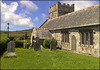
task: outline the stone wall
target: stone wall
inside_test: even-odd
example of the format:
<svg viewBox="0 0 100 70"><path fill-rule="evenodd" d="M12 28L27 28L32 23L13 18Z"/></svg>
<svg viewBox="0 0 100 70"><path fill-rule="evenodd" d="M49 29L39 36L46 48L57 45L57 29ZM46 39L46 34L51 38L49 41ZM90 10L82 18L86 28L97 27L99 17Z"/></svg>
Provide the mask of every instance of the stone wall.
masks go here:
<svg viewBox="0 0 100 70"><path fill-rule="evenodd" d="M68 50L72 50L72 36L75 36L76 40L76 53L78 50L78 48L80 40L79 30L75 29L71 29L70 31L69 29L69 34L70 32L69 37L70 49Z"/></svg>
<svg viewBox="0 0 100 70"><path fill-rule="evenodd" d="M37 33L36 28L33 28L33 30L31 34L31 39L30 40L32 45L33 39L34 36L34 40L37 36Z"/></svg>
<svg viewBox="0 0 100 70"><path fill-rule="evenodd" d="M61 30L57 31L53 31L52 34L52 36L56 39L58 43L58 47L62 48L64 50L68 50L78 53L86 54L96 56L100 56L99 52L100 54L100 30L98 26L94 26L92 27L78 28L74 29L70 29L69 32L69 43L62 42L62 35ZM80 44L80 35L79 30L82 29L93 29L93 45L88 45ZM72 48L72 36L75 36L76 40L76 51L73 51Z"/></svg>
<svg viewBox="0 0 100 70"><path fill-rule="evenodd" d="M98 26L99 27L95 27L93 38L94 38L93 43L94 41L94 55L99 56L100 56L100 27Z"/></svg>
<svg viewBox="0 0 100 70"><path fill-rule="evenodd" d="M60 47L61 49L61 42L62 36L61 31L52 31L52 34L53 38L57 40L57 47Z"/></svg>
<svg viewBox="0 0 100 70"><path fill-rule="evenodd" d="M95 26L91 27L85 27L85 29L89 28L87 29L93 29L93 45L83 45L83 44L79 46L78 47L78 51L79 53L83 53L95 56L100 56L99 52L100 54L100 28L99 30L100 27L98 26Z"/></svg>

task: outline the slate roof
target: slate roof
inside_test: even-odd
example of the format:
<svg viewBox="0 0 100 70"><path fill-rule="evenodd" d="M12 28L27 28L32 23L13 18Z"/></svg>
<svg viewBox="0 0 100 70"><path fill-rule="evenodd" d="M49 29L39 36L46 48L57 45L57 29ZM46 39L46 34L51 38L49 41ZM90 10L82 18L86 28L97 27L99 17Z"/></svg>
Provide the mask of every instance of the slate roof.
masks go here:
<svg viewBox="0 0 100 70"><path fill-rule="evenodd" d="M42 28L48 28L50 30L62 29L67 28L79 27L84 26L96 25L100 25L99 19L100 13L99 15L100 8L100 4L98 4L93 6L77 11L67 14L61 16L53 19L49 19L39 27Z"/></svg>
<svg viewBox="0 0 100 70"><path fill-rule="evenodd" d="M37 32L40 40L41 39L50 39L52 36L50 32L48 31L50 30L39 28L38 27Z"/></svg>

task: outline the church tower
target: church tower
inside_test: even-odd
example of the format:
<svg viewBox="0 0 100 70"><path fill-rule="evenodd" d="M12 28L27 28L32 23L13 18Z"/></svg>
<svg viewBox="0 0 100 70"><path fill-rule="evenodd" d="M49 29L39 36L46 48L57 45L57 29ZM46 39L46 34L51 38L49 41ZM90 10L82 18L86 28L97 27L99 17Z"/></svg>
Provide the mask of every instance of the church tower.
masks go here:
<svg viewBox="0 0 100 70"><path fill-rule="evenodd" d="M48 18L50 19L55 18L60 16L74 11L74 4L68 5L70 4L65 5L65 3L61 4L58 0L57 3L52 6L49 6L49 17Z"/></svg>

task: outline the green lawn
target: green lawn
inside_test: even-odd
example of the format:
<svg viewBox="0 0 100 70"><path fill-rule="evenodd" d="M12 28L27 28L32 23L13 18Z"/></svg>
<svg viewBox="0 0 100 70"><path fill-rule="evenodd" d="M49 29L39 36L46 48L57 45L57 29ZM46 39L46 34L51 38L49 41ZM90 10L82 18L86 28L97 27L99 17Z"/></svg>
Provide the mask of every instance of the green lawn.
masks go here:
<svg viewBox="0 0 100 70"><path fill-rule="evenodd" d="M59 50L58 49L53 51L51 51L48 49L44 49L44 47L41 51L35 52L32 47L31 49L16 48L15 50L17 55L17 58L3 58L4 55L6 55L6 51L4 54L1 58L1 69L99 69L99 58L94 57L85 55L72 53L67 51ZM40 54L40 56L37 55Z"/></svg>

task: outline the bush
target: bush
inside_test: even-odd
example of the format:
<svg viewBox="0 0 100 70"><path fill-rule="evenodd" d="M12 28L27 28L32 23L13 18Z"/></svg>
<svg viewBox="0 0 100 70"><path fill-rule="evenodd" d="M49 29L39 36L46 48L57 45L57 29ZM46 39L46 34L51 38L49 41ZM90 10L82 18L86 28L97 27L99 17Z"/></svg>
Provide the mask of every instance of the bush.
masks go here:
<svg viewBox="0 0 100 70"><path fill-rule="evenodd" d="M4 52L5 51L7 50L7 45L10 40L7 36L1 36L0 43L0 57Z"/></svg>
<svg viewBox="0 0 100 70"><path fill-rule="evenodd" d="M50 48L50 40L52 39L45 39L43 43L43 46L46 48Z"/></svg>
<svg viewBox="0 0 100 70"><path fill-rule="evenodd" d="M46 48L50 48L50 43L51 39L45 39L43 43L43 46ZM57 44L57 40L55 38L56 42L56 46Z"/></svg>
<svg viewBox="0 0 100 70"><path fill-rule="evenodd" d="M22 40L17 40L16 42L15 40L16 47L20 48L24 46L23 45L24 41Z"/></svg>
<svg viewBox="0 0 100 70"><path fill-rule="evenodd" d="M10 40L14 40L14 36L9 36L9 38Z"/></svg>

